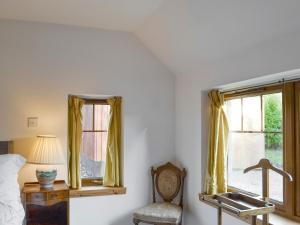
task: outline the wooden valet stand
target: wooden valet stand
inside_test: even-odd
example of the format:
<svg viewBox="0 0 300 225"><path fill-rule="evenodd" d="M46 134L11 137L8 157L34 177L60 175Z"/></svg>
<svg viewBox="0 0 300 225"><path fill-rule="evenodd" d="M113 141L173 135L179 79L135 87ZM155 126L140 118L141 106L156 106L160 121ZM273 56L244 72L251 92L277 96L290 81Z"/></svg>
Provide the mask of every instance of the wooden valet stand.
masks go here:
<svg viewBox="0 0 300 225"><path fill-rule="evenodd" d="M272 165L270 161L267 159L264 158L260 160L258 164L249 167L244 170L244 173L246 173L252 170L257 169L262 169L262 196L264 201L268 202L269 200L269 170L273 170L275 172L279 174L285 178L290 182L294 181L293 180L292 176L288 173L287 172L276 167ZM263 217L263 225L268 225L269 223L269 214L264 214Z"/></svg>
<svg viewBox="0 0 300 225"><path fill-rule="evenodd" d="M199 194L200 200L214 206L218 208L218 225L222 225L222 210L225 210L230 213L239 217L243 217L250 216L252 225L257 225L257 216L262 214L263 218L262 225L269 225L269 213L275 212L275 205L269 202L269 171L270 169L286 178L287 180L291 182L293 181L292 176L288 173L272 165L268 159L261 159L257 165L251 166L245 169L243 173L256 169L262 169L262 181L263 185L262 189L263 198L258 197L254 197L238 192L232 192L213 195Z"/></svg>
<svg viewBox="0 0 300 225"><path fill-rule="evenodd" d="M222 225L222 211L224 210L229 213L238 217L242 217L251 216L251 225L256 225L257 217L258 215L262 215L270 213L275 210L275 205L270 203L248 195L237 192L227 193L212 195L200 194L199 196L201 201L208 203L206 204L212 205L218 208L218 225Z"/></svg>

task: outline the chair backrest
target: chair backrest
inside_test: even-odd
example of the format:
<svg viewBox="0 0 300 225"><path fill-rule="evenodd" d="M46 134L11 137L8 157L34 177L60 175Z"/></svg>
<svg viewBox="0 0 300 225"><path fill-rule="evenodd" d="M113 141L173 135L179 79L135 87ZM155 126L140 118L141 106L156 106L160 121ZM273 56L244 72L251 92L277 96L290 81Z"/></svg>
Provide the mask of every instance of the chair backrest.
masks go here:
<svg viewBox="0 0 300 225"><path fill-rule="evenodd" d="M165 202L172 202L178 195L180 192L180 200L179 204L182 208L183 202L183 195L184 179L186 174L186 170L184 169L180 169L171 163L169 162L155 169L152 166L151 170L152 177L153 195L153 202L156 202L156 191L161 197Z"/></svg>

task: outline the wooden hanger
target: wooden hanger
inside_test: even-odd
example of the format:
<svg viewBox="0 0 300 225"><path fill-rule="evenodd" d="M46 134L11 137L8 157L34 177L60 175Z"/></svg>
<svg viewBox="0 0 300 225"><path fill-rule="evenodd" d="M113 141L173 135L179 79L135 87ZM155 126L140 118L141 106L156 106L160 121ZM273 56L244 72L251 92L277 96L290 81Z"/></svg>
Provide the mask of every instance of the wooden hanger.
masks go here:
<svg viewBox="0 0 300 225"><path fill-rule="evenodd" d="M264 158L260 160L258 164L249 167L244 170L244 173L246 173L252 170L260 168L266 169L270 169L278 173L284 177L288 179L289 182L292 182L293 180L292 176L288 173L283 170L280 169L272 165L270 161L267 159Z"/></svg>

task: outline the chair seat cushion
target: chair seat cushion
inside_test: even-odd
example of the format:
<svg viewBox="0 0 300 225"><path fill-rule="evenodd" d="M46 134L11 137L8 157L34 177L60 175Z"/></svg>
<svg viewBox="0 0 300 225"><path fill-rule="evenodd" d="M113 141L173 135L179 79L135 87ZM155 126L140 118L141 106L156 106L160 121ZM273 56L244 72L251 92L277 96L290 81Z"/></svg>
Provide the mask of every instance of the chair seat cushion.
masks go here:
<svg viewBox="0 0 300 225"><path fill-rule="evenodd" d="M174 204L170 203L153 203L145 207L138 209L133 215L135 219L137 219L148 222L159 223L163 223L178 224L181 220L182 213L182 209L178 206Z"/></svg>

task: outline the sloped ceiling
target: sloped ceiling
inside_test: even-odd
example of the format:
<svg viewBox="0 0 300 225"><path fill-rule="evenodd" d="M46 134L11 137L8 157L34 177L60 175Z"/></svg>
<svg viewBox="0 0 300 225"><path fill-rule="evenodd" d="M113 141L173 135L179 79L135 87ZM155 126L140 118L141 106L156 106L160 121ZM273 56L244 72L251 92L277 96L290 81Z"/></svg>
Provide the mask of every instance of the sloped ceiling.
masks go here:
<svg viewBox="0 0 300 225"><path fill-rule="evenodd" d="M300 0L294 0L175 0L0 0L0 18L44 22L100 28L133 32L175 75L197 77L208 64L213 67L216 62L221 62L225 65L228 58L236 58L243 52L249 52L253 49L257 49L265 43L273 43L275 39L290 33L300 30Z"/></svg>
<svg viewBox="0 0 300 225"><path fill-rule="evenodd" d="M153 13L165 0L0 0L0 18L9 19L43 22L91 27L125 31L133 31L143 23L145 19L152 15Z"/></svg>
<svg viewBox="0 0 300 225"><path fill-rule="evenodd" d="M144 43L149 48L177 75L186 76L199 76L202 70L209 65L213 65L226 59L238 55L242 52L248 52L264 43L300 29L300 0L290 0L286 1L278 0L204 0L174 0L167 2L157 10L157 12L140 27L136 34Z"/></svg>

